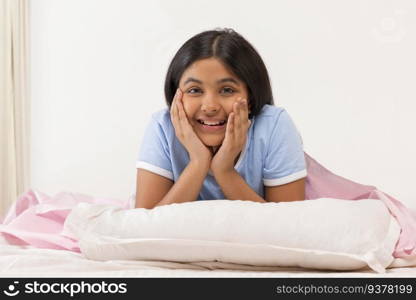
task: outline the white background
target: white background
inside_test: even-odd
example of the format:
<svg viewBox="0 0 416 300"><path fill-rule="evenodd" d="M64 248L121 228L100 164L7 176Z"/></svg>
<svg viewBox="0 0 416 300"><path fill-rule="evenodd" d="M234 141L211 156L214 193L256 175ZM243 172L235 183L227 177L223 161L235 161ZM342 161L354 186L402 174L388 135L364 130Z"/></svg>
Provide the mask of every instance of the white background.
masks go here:
<svg viewBox="0 0 416 300"><path fill-rule="evenodd" d="M95 196L125 199L135 191L135 162L143 133L152 113L165 107L163 86L168 64L179 47L192 36L202 31L222 27L231 27L252 43L265 61L271 79L276 105L285 107L301 133L306 152L336 174L364 184L373 185L410 206L416 207L415 179L416 161L415 155L416 101L416 1L361 0L345 1L324 0L280 1L167 0L151 1L117 0L31 0L30 4L32 132L32 187L50 195L63 191L82 193Z"/></svg>

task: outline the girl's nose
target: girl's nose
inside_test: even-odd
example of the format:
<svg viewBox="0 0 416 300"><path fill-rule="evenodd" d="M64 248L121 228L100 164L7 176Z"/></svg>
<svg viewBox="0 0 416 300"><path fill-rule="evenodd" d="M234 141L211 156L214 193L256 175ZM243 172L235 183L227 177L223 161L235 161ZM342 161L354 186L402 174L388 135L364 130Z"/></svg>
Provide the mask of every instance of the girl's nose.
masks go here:
<svg viewBox="0 0 416 300"><path fill-rule="evenodd" d="M213 97L206 97L206 99L203 99L202 102L201 106L201 110L205 112L216 112L220 109L220 105L218 101Z"/></svg>

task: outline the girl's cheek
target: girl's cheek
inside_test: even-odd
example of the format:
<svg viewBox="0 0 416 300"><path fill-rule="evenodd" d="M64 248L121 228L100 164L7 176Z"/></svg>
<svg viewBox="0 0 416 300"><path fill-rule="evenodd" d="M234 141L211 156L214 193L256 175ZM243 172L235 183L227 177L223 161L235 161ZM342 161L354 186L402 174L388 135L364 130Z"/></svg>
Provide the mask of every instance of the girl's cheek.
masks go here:
<svg viewBox="0 0 416 300"><path fill-rule="evenodd" d="M183 104L184 110L188 118L188 120L192 119L194 116L194 110L193 106L188 102L190 101L185 101L185 99L182 100Z"/></svg>
<svg viewBox="0 0 416 300"><path fill-rule="evenodd" d="M227 119L232 111L233 112L233 104L231 105L227 108Z"/></svg>
<svg viewBox="0 0 416 300"><path fill-rule="evenodd" d="M188 101L184 98L182 98L183 107L185 111L186 114L189 115L190 109L189 105L189 101Z"/></svg>

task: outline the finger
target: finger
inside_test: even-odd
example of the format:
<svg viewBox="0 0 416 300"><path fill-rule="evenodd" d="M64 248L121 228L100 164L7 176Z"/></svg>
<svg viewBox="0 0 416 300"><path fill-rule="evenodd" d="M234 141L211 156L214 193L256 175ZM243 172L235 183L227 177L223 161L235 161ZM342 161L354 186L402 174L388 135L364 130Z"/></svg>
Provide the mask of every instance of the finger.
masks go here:
<svg viewBox="0 0 416 300"><path fill-rule="evenodd" d="M245 123L248 118L248 112L247 103L246 99L241 98L240 103L241 103L240 108L240 116L241 120Z"/></svg>
<svg viewBox="0 0 416 300"><path fill-rule="evenodd" d="M228 140L232 138L234 131L234 117L235 113L233 112L232 111L229 115L226 128L225 140Z"/></svg>
<svg viewBox="0 0 416 300"><path fill-rule="evenodd" d="M240 135L241 127L241 119L242 121L241 115L242 111L241 107L241 103L239 100L236 104L235 110L234 123L235 133L238 135Z"/></svg>
<svg viewBox="0 0 416 300"><path fill-rule="evenodd" d="M245 115L244 119L246 120L246 129L250 128L251 124L251 120L249 118L248 102L248 101L249 100L245 99Z"/></svg>
<svg viewBox="0 0 416 300"><path fill-rule="evenodd" d="M174 108L177 107L177 97L178 99L180 89L178 88L176 91L171 104L171 108L172 112L176 109Z"/></svg>
<svg viewBox="0 0 416 300"><path fill-rule="evenodd" d="M186 116L183 111L182 98L181 92L179 88L178 91L178 92L175 100L176 104L177 115L178 125L182 133L186 127L186 124L187 120Z"/></svg>
<svg viewBox="0 0 416 300"><path fill-rule="evenodd" d="M247 118L249 117L248 108L248 102L246 98L242 99L241 100L242 104L241 108L241 112L240 116L243 129L244 128L249 128L251 124L251 121Z"/></svg>
<svg viewBox="0 0 416 300"><path fill-rule="evenodd" d="M243 141L246 137L247 129L249 128L250 124L248 118L248 116L247 101L241 97L240 100L239 114L238 127L237 125L238 131L237 129L238 134L236 134L238 139L243 139Z"/></svg>
<svg viewBox="0 0 416 300"><path fill-rule="evenodd" d="M172 123L174 123L174 119L175 115L174 116L175 110L175 97L174 97L171 104L170 111L170 112Z"/></svg>
<svg viewBox="0 0 416 300"><path fill-rule="evenodd" d="M178 110L178 111L180 122L186 126L187 125L191 126L190 125L189 122L187 118L186 112L185 112L182 100L182 94L180 90L177 98Z"/></svg>
<svg viewBox="0 0 416 300"><path fill-rule="evenodd" d="M228 134L230 141L232 141L233 144L235 140L235 131L236 127L235 124L237 112L238 104L238 100L240 99L237 99L237 101L233 103L232 110L232 111L229 116L229 122L228 120L229 126L229 130Z"/></svg>
<svg viewBox="0 0 416 300"><path fill-rule="evenodd" d="M172 101L170 111L172 122L175 120L173 120L175 116L176 106L176 100L175 102L176 96L176 92L175 94Z"/></svg>
<svg viewBox="0 0 416 300"><path fill-rule="evenodd" d="M178 89L175 95L173 100L171 109L172 111L172 121L174 125L174 126L177 130L181 130L180 120L179 115L179 111L177 103L178 91L180 89Z"/></svg>
<svg viewBox="0 0 416 300"><path fill-rule="evenodd" d="M178 88L178 93L176 98L176 102L178 111L178 115L181 122L182 122L184 116L183 114L181 98L179 89Z"/></svg>
<svg viewBox="0 0 416 300"><path fill-rule="evenodd" d="M241 109L243 117L248 119L248 106L247 99L242 99L242 111Z"/></svg>

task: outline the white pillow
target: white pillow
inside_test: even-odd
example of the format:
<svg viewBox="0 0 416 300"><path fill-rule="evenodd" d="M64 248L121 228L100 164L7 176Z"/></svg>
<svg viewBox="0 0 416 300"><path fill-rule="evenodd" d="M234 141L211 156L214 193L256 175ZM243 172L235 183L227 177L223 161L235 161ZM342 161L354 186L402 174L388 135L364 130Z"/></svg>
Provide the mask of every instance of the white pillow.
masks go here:
<svg viewBox="0 0 416 300"><path fill-rule="evenodd" d="M181 262L215 261L262 266L300 267L333 270L354 270L368 266L377 272L385 272L385 268L394 260L392 254L400 233L400 227L381 200L368 199L362 200L345 200L326 198L319 199L292 202L270 203L259 203L250 201L230 200L217 200L199 201L161 206L151 209L135 209L125 210L113 206L83 203L78 204L68 216L64 225L64 234L79 240L81 252L89 259L102 260L126 259L131 260L159 260Z"/></svg>

